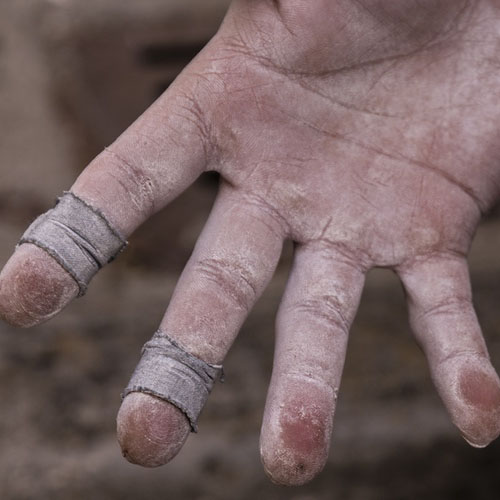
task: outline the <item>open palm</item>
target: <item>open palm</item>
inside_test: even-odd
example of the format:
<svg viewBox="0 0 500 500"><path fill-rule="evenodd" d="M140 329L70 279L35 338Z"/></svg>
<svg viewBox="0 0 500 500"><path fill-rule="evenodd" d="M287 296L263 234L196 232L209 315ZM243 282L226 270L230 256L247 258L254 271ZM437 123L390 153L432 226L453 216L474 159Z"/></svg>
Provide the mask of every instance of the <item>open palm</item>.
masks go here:
<svg viewBox="0 0 500 500"><path fill-rule="evenodd" d="M223 179L213 212L182 275L160 328L190 353L210 363L221 363L245 318L273 274L285 238L295 241L295 260L277 319L275 363L262 429L261 450L264 466L274 480L291 485L306 482L322 468L326 459L349 329L357 308L366 272L375 266L392 268L399 274L407 294L412 327L427 356L435 384L455 424L471 444L483 447L500 433L500 384L489 358L472 305L466 256L480 216L497 201L500 179L500 4L493 0L404 0L396 3L379 0L253 0L235 0L218 34L157 102L109 148L96 158L75 183L71 191L98 208L123 234L130 234L143 220L169 202L206 170L217 170ZM1 315L14 324L29 326L51 317L79 292L75 281L42 249L23 243L5 267L0 282ZM118 416L119 439L129 460L151 466L167 462L186 440L190 426L183 413L167 402L140 392L127 395Z"/></svg>

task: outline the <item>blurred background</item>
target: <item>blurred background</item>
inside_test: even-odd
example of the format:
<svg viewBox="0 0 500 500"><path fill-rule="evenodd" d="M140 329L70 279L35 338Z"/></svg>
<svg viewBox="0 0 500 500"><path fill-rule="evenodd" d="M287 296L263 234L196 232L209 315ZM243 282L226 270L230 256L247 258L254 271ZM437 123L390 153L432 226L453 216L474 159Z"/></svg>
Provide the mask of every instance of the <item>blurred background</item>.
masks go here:
<svg viewBox="0 0 500 500"><path fill-rule="evenodd" d="M292 253L288 246L271 285L247 321L225 364L226 383L217 385L201 418L199 434L191 436L181 454L168 466L150 471L129 464L122 458L115 437L115 415L120 403L120 394L138 360L141 346L157 328L177 279L211 207L217 188L217 177L208 175L202 178L167 209L145 224L132 238L128 252L96 277L89 292L49 323L25 332L0 324L0 498L5 500L38 499L239 499L345 500L406 499L500 499L500 442L480 451L468 447L451 425L430 382L423 356L411 337L400 284L388 270L371 272L352 333L328 466L320 476L307 486L291 489L274 486L264 475L259 460L258 435L272 363L274 315L286 280ZM162 92L216 30L228 5L226 0L0 0L0 260L4 264L29 221L51 206L61 191L68 188L86 163L109 143ZM500 257L500 220L495 212L480 227L470 259L475 301L495 366L500 369Z"/></svg>

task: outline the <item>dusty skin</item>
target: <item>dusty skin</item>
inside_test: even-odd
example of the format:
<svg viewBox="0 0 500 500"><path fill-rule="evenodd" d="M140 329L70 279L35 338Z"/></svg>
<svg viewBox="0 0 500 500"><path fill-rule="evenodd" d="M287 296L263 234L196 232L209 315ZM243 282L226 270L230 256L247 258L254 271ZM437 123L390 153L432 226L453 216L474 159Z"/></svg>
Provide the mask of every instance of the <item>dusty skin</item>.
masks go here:
<svg viewBox="0 0 500 500"><path fill-rule="evenodd" d="M101 210L122 233L130 234L139 224L178 195L205 170L217 170L223 177L216 205L177 286L161 326L181 346L210 363L221 363L247 314L273 274L285 238L295 241L295 261L277 319L275 364L263 422L261 446L263 466L276 483L301 484L313 478L325 465L349 329L357 308L366 272L377 265L394 269L406 290L412 328L427 357L432 377L454 423L472 446L483 447L500 434L500 382L490 362L472 304L466 257L479 218L498 200L500 181L500 2L491 0L355 0L239 0L234 2L218 34L157 102L111 146L96 158L72 186L72 191ZM74 281L46 253L30 245L22 245L3 269L0 282L0 308L3 319L20 326L29 326L50 318L78 293ZM127 459L146 466L162 465L174 456L190 432L188 422L176 407L137 392L126 397L118 416L118 436Z"/></svg>

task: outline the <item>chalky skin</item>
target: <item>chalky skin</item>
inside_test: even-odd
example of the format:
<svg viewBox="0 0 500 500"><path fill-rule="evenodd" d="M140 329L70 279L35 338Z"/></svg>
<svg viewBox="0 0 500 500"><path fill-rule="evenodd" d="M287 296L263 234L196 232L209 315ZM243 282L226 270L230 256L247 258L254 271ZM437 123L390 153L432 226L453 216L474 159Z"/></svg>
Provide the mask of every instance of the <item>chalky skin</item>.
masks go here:
<svg viewBox="0 0 500 500"><path fill-rule="evenodd" d="M209 363L221 363L248 312L273 275L285 238L295 241L295 261L277 318L275 361L262 427L261 454L265 470L277 483L293 485L309 482L323 467L327 457L336 398L342 372L349 328L356 312L366 272L374 267L387 267L399 274L406 292L412 328L429 361L432 377L452 420L468 442L477 447L485 446L500 434L500 382L491 364L472 304L466 257L480 217L498 200L500 184L500 1L492 0L234 0L220 30L162 97L82 173L70 190L101 211L124 236L190 185L204 170L215 170L221 174L220 190L210 218L179 281L160 328L186 350ZM79 293L73 279L40 249L26 243L17 250L0 275L0 308L3 319L20 326L30 326L50 318ZM163 465L177 453L190 431L188 420L172 404L134 392L125 398L118 416L118 436L125 456L132 462L147 466Z"/></svg>

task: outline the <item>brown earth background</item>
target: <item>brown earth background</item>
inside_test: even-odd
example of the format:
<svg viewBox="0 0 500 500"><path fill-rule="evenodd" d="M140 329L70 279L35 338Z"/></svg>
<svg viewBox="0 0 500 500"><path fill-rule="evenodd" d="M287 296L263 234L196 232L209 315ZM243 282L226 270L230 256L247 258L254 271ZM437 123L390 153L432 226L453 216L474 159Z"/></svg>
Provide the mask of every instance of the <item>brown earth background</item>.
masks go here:
<svg viewBox="0 0 500 500"><path fill-rule="evenodd" d="M451 425L431 384L424 359L410 335L402 291L396 278L388 271L374 271L370 275L352 333L328 465L321 475L308 486L292 489L275 486L265 476L259 462L258 435L272 363L274 316L290 265L291 250L287 247L273 282L246 323L225 364L226 383L216 387L200 421L200 434L192 435L180 455L168 466L149 471L129 464L121 457L114 432L120 393L138 359L141 346L156 329L176 281L211 207L217 188L217 178L207 175L136 233L127 252L95 279L88 294L48 323L27 331L0 325L0 500L50 499L190 499L395 500L500 499L500 441L481 451L470 448ZM216 30L227 6L227 0L0 0L0 261L5 263L28 222L50 207L62 190L67 189L84 165L153 101ZM500 369L500 257L500 221L495 212L480 226L470 259L475 302L495 366Z"/></svg>

